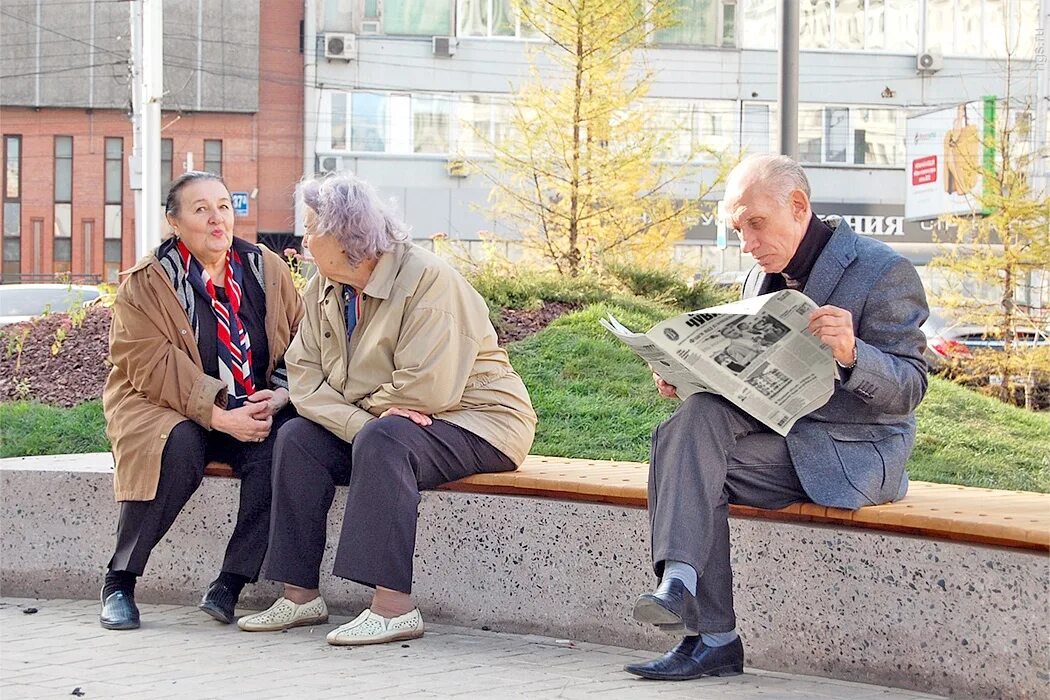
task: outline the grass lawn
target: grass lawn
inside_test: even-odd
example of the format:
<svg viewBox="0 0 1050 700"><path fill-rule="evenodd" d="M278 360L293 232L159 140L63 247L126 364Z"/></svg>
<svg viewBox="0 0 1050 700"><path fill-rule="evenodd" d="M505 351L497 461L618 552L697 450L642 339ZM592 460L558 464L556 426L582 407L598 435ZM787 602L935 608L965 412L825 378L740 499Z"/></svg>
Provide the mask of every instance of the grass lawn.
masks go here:
<svg viewBox="0 0 1050 700"><path fill-rule="evenodd" d="M556 456L647 461L651 429L674 410L675 402L658 397L648 370L634 354L597 324L597 320L610 310L626 326L642 331L674 312L657 304L632 303L621 305L597 303L558 319L542 332L508 347L512 361L528 386L540 420L533 453ZM918 411L919 433L909 470L912 479L994 488L1050 492L1050 414L1023 411L937 378L932 378L928 395ZM23 403L0 404L0 457L108 450L99 402L95 401L68 410Z"/></svg>

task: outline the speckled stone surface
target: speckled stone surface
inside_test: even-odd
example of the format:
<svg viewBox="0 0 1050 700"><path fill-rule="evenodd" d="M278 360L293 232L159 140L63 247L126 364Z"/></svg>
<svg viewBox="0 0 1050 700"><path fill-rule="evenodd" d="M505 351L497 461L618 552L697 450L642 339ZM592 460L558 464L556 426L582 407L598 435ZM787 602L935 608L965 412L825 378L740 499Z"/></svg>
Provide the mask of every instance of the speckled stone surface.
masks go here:
<svg viewBox="0 0 1050 700"><path fill-rule="evenodd" d="M1050 663L1048 646L1050 558L1037 552L971 545L867 531L734 518L732 529L737 612L750 666L773 670L820 675L970 697L1045 697ZM564 637L661 651L674 643L674 638L643 627L629 618L633 599L654 584L648 564L648 526L645 511L621 507L534 499L442 492L424 494L417 542L415 591L427 621ZM0 460L2 537L0 587L6 596L96 598L105 564L110 557L118 509L113 501L109 463L101 458ZM193 604L217 571L236 509L237 481L208 478L154 553L137 591L142 601ZM329 545L322 571L322 589L332 612L355 614L370 598L367 589L329 575L346 493L340 488L329 517ZM250 608L268 605L278 593L277 585L266 582L247 588L240 605Z"/></svg>

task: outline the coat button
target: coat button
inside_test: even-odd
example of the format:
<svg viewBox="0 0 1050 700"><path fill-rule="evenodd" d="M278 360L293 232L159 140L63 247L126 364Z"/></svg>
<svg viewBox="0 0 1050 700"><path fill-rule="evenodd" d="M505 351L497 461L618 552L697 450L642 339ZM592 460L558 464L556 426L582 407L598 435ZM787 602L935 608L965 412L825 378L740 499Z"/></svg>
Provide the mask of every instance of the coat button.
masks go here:
<svg viewBox="0 0 1050 700"><path fill-rule="evenodd" d="M187 334L185 333L187 332L183 329L179 332L183 335Z"/></svg>
<svg viewBox="0 0 1050 700"><path fill-rule="evenodd" d="M161 433L160 437L162 438L160 439L167 439L168 436L167 433Z"/></svg>
<svg viewBox="0 0 1050 700"><path fill-rule="evenodd" d="M324 335L326 339L331 337L331 333L330 331L326 331Z"/></svg>

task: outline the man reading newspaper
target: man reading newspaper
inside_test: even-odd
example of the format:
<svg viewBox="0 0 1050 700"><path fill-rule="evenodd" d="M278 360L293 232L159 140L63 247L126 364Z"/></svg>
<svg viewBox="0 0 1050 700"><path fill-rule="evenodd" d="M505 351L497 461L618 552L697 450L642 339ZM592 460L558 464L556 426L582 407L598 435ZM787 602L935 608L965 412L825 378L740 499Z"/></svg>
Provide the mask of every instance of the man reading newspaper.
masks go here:
<svg viewBox="0 0 1050 700"><path fill-rule="evenodd" d="M728 503L776 509L801 501L848 509L898 500L905 495L908 482L905 465L915 440L915 410L926 391L925 339L920 327L929 313L924 293L913 265L881 242L857 236L844 221L829 226L811 213L809 181L798 163L784 156L755 155L744 160L729 175L724 198L730 223L758 264L745 280L743 298L787 290L800 291L817 306L808 315L807 328L832 353L838 374L830 400L798 420L783 436L716 392L692 392L653 434L648 493L654 571L661 579L655 592L640 596L633 611L637 620L687 635L674 649L656 660L626 666L627 672L648 678L674 680L741 673L744 662L743 646L736 632L729 547ZM775 316L746 318L748 330L728 331L776 341ZM728 347L720 361L726 368L741 367L756 360ZM676 387L654 373L656 387L663 396L676 397Z"/></svg>

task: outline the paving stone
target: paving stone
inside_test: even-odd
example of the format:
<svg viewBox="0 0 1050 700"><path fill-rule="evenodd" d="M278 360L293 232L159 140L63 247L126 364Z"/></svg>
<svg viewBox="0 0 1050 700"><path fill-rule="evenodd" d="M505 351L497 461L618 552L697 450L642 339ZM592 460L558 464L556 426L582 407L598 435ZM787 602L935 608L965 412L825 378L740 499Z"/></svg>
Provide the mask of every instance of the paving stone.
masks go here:
<svg viewBox="0 0 1050 700"><path fill-rule="evenodd" d="M623 664L650 657L653 653L605 645L560 641L536 635L517 635L432 624L424 638L403 643L341 649L325 644L324 635L346 619L334 617L329 624L272 634L248 634L206 619L191 606L141 605L145 625L138 631L110 632L97 627L97 601L0 599L0 694L5 699L67 697L79 686L86 700L94 698L253 698L257 700L306 697L433 698L549 698L614 699L679 698L740 700L763 698L836 698L892 700L935 697L916 693L828 679L751 670L735 678L711 678L682 683L659 683L635 679L622 671ZM42 617L24 615L23 607L39 607Z"/></svg>

